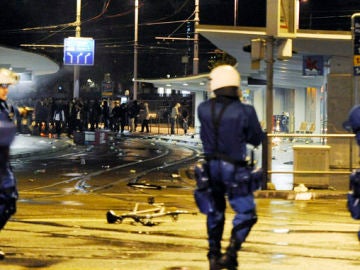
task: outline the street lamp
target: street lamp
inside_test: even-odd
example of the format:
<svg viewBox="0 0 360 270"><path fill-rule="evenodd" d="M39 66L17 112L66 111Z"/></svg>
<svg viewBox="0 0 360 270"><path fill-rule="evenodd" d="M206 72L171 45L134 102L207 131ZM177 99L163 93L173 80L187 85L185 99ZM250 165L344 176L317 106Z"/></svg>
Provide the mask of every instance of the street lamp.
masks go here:
<svg viewBox="0 0 360 270"><path fill-rule="evenodd" d="M237 26L237 22L238 14L237 16L238 10L238 0L234 0L234 26Z"/></svg>
<svg viewBox="0 0 360 270"><path fill-rule="evenodd" d="M137 98L137 92L138 88L137 81L137 73L138 65L137 67L138 61L138 18L138 0L135 0L135 18L134 27L135 25L134 34L134 57L133 61L134 61L133 88L133 99L136 100Z"/></svg>
<svg viewBox="0 0 360 270"><path fill-rule="evenodd" d="M76 32L75 36L80 38L81 34L81 0L77 0L76 19L75 23L76 27ZM74 85L73 96L74 98L78 98L79 96L79 87L80 67L79 65L75 65L74 68Z"/></svg>
<svg viewBox="0 0 360 270"><path fill-rule="evenodd" d="M199 35L197 31L197 29L199 22L199 0L195 0L195 16L194 25L195 23L194 30L194 48L193 67L193 75L197 75L198 74L199 62L199 58L198 54L199 50Z"/></svg>

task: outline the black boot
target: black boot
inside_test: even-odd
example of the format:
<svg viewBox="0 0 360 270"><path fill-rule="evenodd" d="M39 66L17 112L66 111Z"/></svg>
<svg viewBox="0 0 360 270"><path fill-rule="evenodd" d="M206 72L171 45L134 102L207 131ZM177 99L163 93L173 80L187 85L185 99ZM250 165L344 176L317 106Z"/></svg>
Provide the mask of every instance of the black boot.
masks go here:
<svg viewBox="0 0 360 270"><path fill-rule="evenodd" d="M238 265L237 256L237 251L240 249L241 245L242 244L234 239L230 239L230 244L226 251L226 253L217 261L218 269L225 269L232 270L236 270Z"/></svg>
<svg viewBox="0 0 360 270"><path fill-rule="evenodd" d="M220 270L218 263L219 259L223 256L222 255L219 249L215 251L209 251L208 255L209 265L209 269L212 270Z"/></svg>

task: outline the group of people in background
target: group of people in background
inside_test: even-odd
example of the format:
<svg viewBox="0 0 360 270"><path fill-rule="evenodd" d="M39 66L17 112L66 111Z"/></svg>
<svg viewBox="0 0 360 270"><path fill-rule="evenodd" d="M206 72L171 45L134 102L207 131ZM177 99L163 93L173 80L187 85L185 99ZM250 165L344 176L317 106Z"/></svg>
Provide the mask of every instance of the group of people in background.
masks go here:
<svg viewBox="0 0 360 270"><path fill-rule="evenodd" d="M110 100L95 100L83 101L80 99L74 99L67 103L62 100L57 101L41 99L35 104L33 116L35 124L33 130L33 134L38 135L55 134L58 138L65 130L68 137L72 137L75 131L94 131L100 128L111 130L111 131L123 133L127 124L131 132L135 132L137 125L145 120L146 116L143 117L144 111L148 110L146 103L138 103L137 101L125 102L120 102L120 100L108 101Z"/></svg>
<svg viewBox="0 0 360 270"><path fill-rule="evenodd" d="M74 132L91 131L102 128L116 132L123 133L127 125L129 133L138 131L150 133L150 110L148 102L139 102L136 100L126 101L103 99L104 100L89 99L91 100L73 99L69 101L61 99L56 100L52 98L40 98L27 107L22 106L18 103L14 102L11 103L15 121L19 133L32 133L33 135L48 136L56 138L60 138L62 133L66 133L69 138L73 137ZM173 107L177 109L169 115L169 120L171 124L171 134L175 134L175 121L186 121L186 125L182 125L185 135L188 128L188 117L185 109L182 113L187 115L182 118L178 109L181 105L178 103ZM27 125L22 125L23 119L26 119ZM23 130L26 126L29 130Z"/></svg>

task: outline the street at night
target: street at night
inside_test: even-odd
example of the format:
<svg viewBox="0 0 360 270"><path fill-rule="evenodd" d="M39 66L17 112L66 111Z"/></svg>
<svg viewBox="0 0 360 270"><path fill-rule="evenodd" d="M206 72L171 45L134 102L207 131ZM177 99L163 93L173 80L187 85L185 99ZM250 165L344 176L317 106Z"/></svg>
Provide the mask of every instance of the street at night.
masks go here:
<svg viewBox="0 0 360 270"><path fill-rule="evenodd" d="M215 269L266 270L354 270L360 268L360 219L353 219L347 207L347 195L351 188L355 203L348 205L360 208L360 169L349 178L349 174L359 167L360 123L360 106L353 116L353 106L360 103L360 1L260 0L162 0L98 1L84 0L38 1L1 1L0 36L0 213L0 270L194 270ZM210 208L209 221L197 208L193 193L197 186L210 196L202 200ZM194 166L205 160L201 175L196 186ZM224 233L223 228L223 196L228 196ZM252 192L256 203L255 213ZM219 245L222 232L221 251ZM254 191L260 185L263 189Z"/></svg>
<svg viewBox="0 0 360 270"><path fill-rule="evenodd" d="M105 146L75 145L65 139L61 144L53 140L47 155L35 150L33 155L14 155L13 162L19 184L20 198L17 212L1 233L1 245L7 256L0 264L2 269L208 269L205 216L197 212L192 193L195 186L191 169L198 158L200 147L196 139L186 136L166 136L128 137L117 139ZM239 254L240 269L307 269L358 269L359 243L357 238L358 222L352 220L346 208L345 191L314 191L319 199L305 200L294 200L291 191L281 193L261 191L257 192L257 207L259 219ZM143 210L162 203L166 212L183 211L175 221L170 215L152 219L152 226L145 226L131 218L124 218L121 223L109 224L106 219L107 210L113 210L118 216L131 212L137 201ZM231 219L227 219L225 237L222 246L226 246L231 227ZM45 144L52 140L37 137ZM154 205L148 205L149 197L154 199ZM143 185L127 185L136 182ZM98 160L93 162L95 152ZM228 206L228 215L233 214Z"/></svg>

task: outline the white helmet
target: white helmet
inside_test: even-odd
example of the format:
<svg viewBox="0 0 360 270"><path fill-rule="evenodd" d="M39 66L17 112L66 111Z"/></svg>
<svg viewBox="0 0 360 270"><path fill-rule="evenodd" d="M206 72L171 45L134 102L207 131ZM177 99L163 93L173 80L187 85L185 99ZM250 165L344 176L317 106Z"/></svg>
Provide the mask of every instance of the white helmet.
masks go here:
<svg viewBox="0 0 360 270"><path fill-rule="evenodd" d="M0 84L15 84L19 81L20 77L18 74L8 69L4 68L0 68Z"/></svg>
<svg viewBox="0 0 360 270"><path fill-rule="evenodd" d="M241 81L239 72L232 66L230 65L220 65L211 70L210 75L209 90L212 92L224 87L235 87L239 88L240 86L240 81Z"/></svg>

